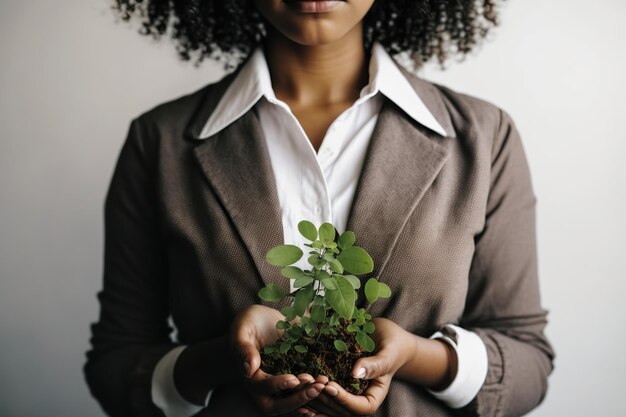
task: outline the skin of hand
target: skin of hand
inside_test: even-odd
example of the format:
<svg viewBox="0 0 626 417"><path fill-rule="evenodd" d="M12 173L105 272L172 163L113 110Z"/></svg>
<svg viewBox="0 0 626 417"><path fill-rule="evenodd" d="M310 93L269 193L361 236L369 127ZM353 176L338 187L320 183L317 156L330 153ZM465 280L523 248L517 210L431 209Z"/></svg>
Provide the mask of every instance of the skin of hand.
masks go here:
<svg viewBox="0 0 626 417"><path fill-rule="evenodd" d="M435 390L445 388L454 378L456 371L455 356L445 342L423 338L408 332L389 319L381 318L373 318L376 330L372 336L378 349L374 355L356 360L352 373L355 378L368 379L371 385L359 396L351 394L334 381L327 383L322 394L297 411L304 417L344 417L356 415L368 415L373 413L380 407L388 392L391 381L394 376Z"/></svg>
<svg viewBox="0 0 626 417"><path fill-rule="evenodd" d="M387 395L392 378L397 371L409 360L414 344L410 334L392 321L384 318L373 318L377 330L371 335L378 349L375 355L360 359L355 362L352 373L355 378L370 379L370 386L360 395L354 395L348 392L333 380L327 384L322 395L301 409L304 412L300 415L323 417L342 417L373 414L379 407ZM304 413L306 409L310 411L306 414Z"/></svg>
<svg viewBox="0 0 626 417"><path fill-rule="evenodd" d="M260 410L267 415L300 415L293 412L318 396L328 382L328 378L321 376L316 379L306 373L297 376L289 374L273 375L266 373L260 368L261 362L260 349L280 338L282 331L276 329L275 325L278 320L283 320L284 316L277 310L261 305L252 305L241 312L235 317L230 334L230 344L240 359L241 372L244 378L245 384ZM287 390L293 390L288 395L276 396Z"/></svg>

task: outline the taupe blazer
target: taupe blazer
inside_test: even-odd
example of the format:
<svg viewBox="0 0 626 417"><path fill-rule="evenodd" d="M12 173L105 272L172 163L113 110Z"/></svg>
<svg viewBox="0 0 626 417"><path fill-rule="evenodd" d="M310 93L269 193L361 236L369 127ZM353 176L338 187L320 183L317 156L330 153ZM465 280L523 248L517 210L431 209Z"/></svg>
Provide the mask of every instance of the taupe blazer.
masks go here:
<svg viewBox="0 0 626 417"><path fill-rule="evenodd" d="M380 417L499 416L521 415L539 404L545 396L554 353L543 332L547 313L540 304L535 233L535 196L522 144L509 115L493 105L418 78L402 69L414 88L446 131L455 132L455 137L442 137L417 123L386 98L373 134L346 227L356 233L357 243L371 254L376 265L373 274L392 287L393 297L375 303L372 314L390 318L409 331L427 338L445 323L455 323L476 332L488 347L489 369L486 381L476 398L461 410L451 410L419 386L394 379L385 402L375 415ZM288 289L288 283L275 268L265 262L265 252L284 241L279 204L270 160L254 108L228 127L205 140L198 139L201 130L235 73L190 94L153 108L133 120L115 168L105 202L104 287L98 295L102 316L92 327L92 344L84 369L91 392L110 415L163 415L150 400L150 378L155 365L165 352L180 343L189 344L226 334L236 313L259 300L256 291L269 282ZM251 401L239 386L219 386L201 416L258 416ZM177 328L178 342L171 342L168 320L170 313Z"/></svg>

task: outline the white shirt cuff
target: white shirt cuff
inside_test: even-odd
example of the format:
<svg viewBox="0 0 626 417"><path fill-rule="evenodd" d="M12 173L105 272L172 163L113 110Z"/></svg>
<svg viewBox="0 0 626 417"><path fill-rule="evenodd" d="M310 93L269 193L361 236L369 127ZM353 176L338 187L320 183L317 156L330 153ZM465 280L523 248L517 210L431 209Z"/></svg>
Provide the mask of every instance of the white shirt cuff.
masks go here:
<svg viewBox="0 0 626 417"><path fill-rule="evenodd" d="M454 325L449 324L445 326L455 334L456 341L439 331L432 335L431 339L442 339L453 347L457 356L457 372L455 378L447 388L442 391L436 391L428 390L433 396L442 401L452 408L460 408L465 406L477 395L484 383L488 369L488 363L487 350L485 345L481 338L475 333Z"/></svg>
<svg viewBox="0 0 626 417"><path fill-rule="evenodd" d="M175 386L173 373L175 364L178 357L187 346L183 345L171 350L160 359L154 370L151 381L151 394L153 403L163 411L167 417L188 417L194 415L207 406L214 389L209 390L203 406L199 406L191 403L186 400L180 395Z"/></svg>

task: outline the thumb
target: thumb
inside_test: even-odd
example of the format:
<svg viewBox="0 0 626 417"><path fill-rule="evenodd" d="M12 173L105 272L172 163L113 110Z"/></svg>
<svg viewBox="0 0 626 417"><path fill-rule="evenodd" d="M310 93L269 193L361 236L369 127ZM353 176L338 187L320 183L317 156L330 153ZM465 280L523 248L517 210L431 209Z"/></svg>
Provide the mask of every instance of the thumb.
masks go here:
<svg viewBox="0 0 626 417"><path fill-rule="evenodd" d="M261 360L260 359L260 355L255 345L247 342L243 342L238 345L238 351L241 362L242 370L245 377L249 378L259 369Z"/></svg>
<svg viewBox="0 0 626 417"><path fill-rule="evenodd" d="M235 351L234 357L235 357L236 364L241 370L245 377L249 378L257 371L260 366L261 360L257 347L253 333L244 326L236 326L232 336L232 345Z"/></svg>
<svg viewBox="0 0 626 417"><path fill-rule="evenodd" d="M376 355L358 359L355 363L352 372L352 377L360 379L372 379L391 373L391 362L387 356L380 352Z"/></svg>

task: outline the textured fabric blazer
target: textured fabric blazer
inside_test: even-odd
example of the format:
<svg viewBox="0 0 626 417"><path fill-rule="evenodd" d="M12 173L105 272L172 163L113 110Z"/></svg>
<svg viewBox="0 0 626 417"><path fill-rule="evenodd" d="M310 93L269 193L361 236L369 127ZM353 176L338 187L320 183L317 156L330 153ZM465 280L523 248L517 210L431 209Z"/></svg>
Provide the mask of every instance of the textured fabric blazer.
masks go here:
<svg viewBox="0 0 626 417"><path fill-rule="evenodd" d="M386 98L371 139L346 228L356 233L357 243L371 254L375 264L373 274L392 287L392 298L374 303L372 315L387 317L414 334L427 337L447 322L458 324L477 333L488 347L489 371L483 388L467 407L453 411L419 386L393 379L387 398L375 415L380 417L507 416L521 415L539 404L545 396L554 353L543 333L547 312L540 304L535 233L535 197L522 144L510 117L494 105L423 80L402 69L430 111L453 137L443 137L418 124ZM226 334L236 313L260 300L256 291L269 282L288 290L288 281L264 259L266 251L283 242L280 208L270 160L254 108L219 133L200 141L201 129L236 73L195 92L156 107L133 120L116 166L105 201L104 289L97 295L102 307L99 321L92 326L92 344L84 369L91 392L110 415L162 416L150 399L151 372L162 355L180 343L189 344ZM252 401L240 386L227 385L217 387L207 408L199 416L258 416ZM177 343L170 340L169 314L177 328Z"/></svg>

